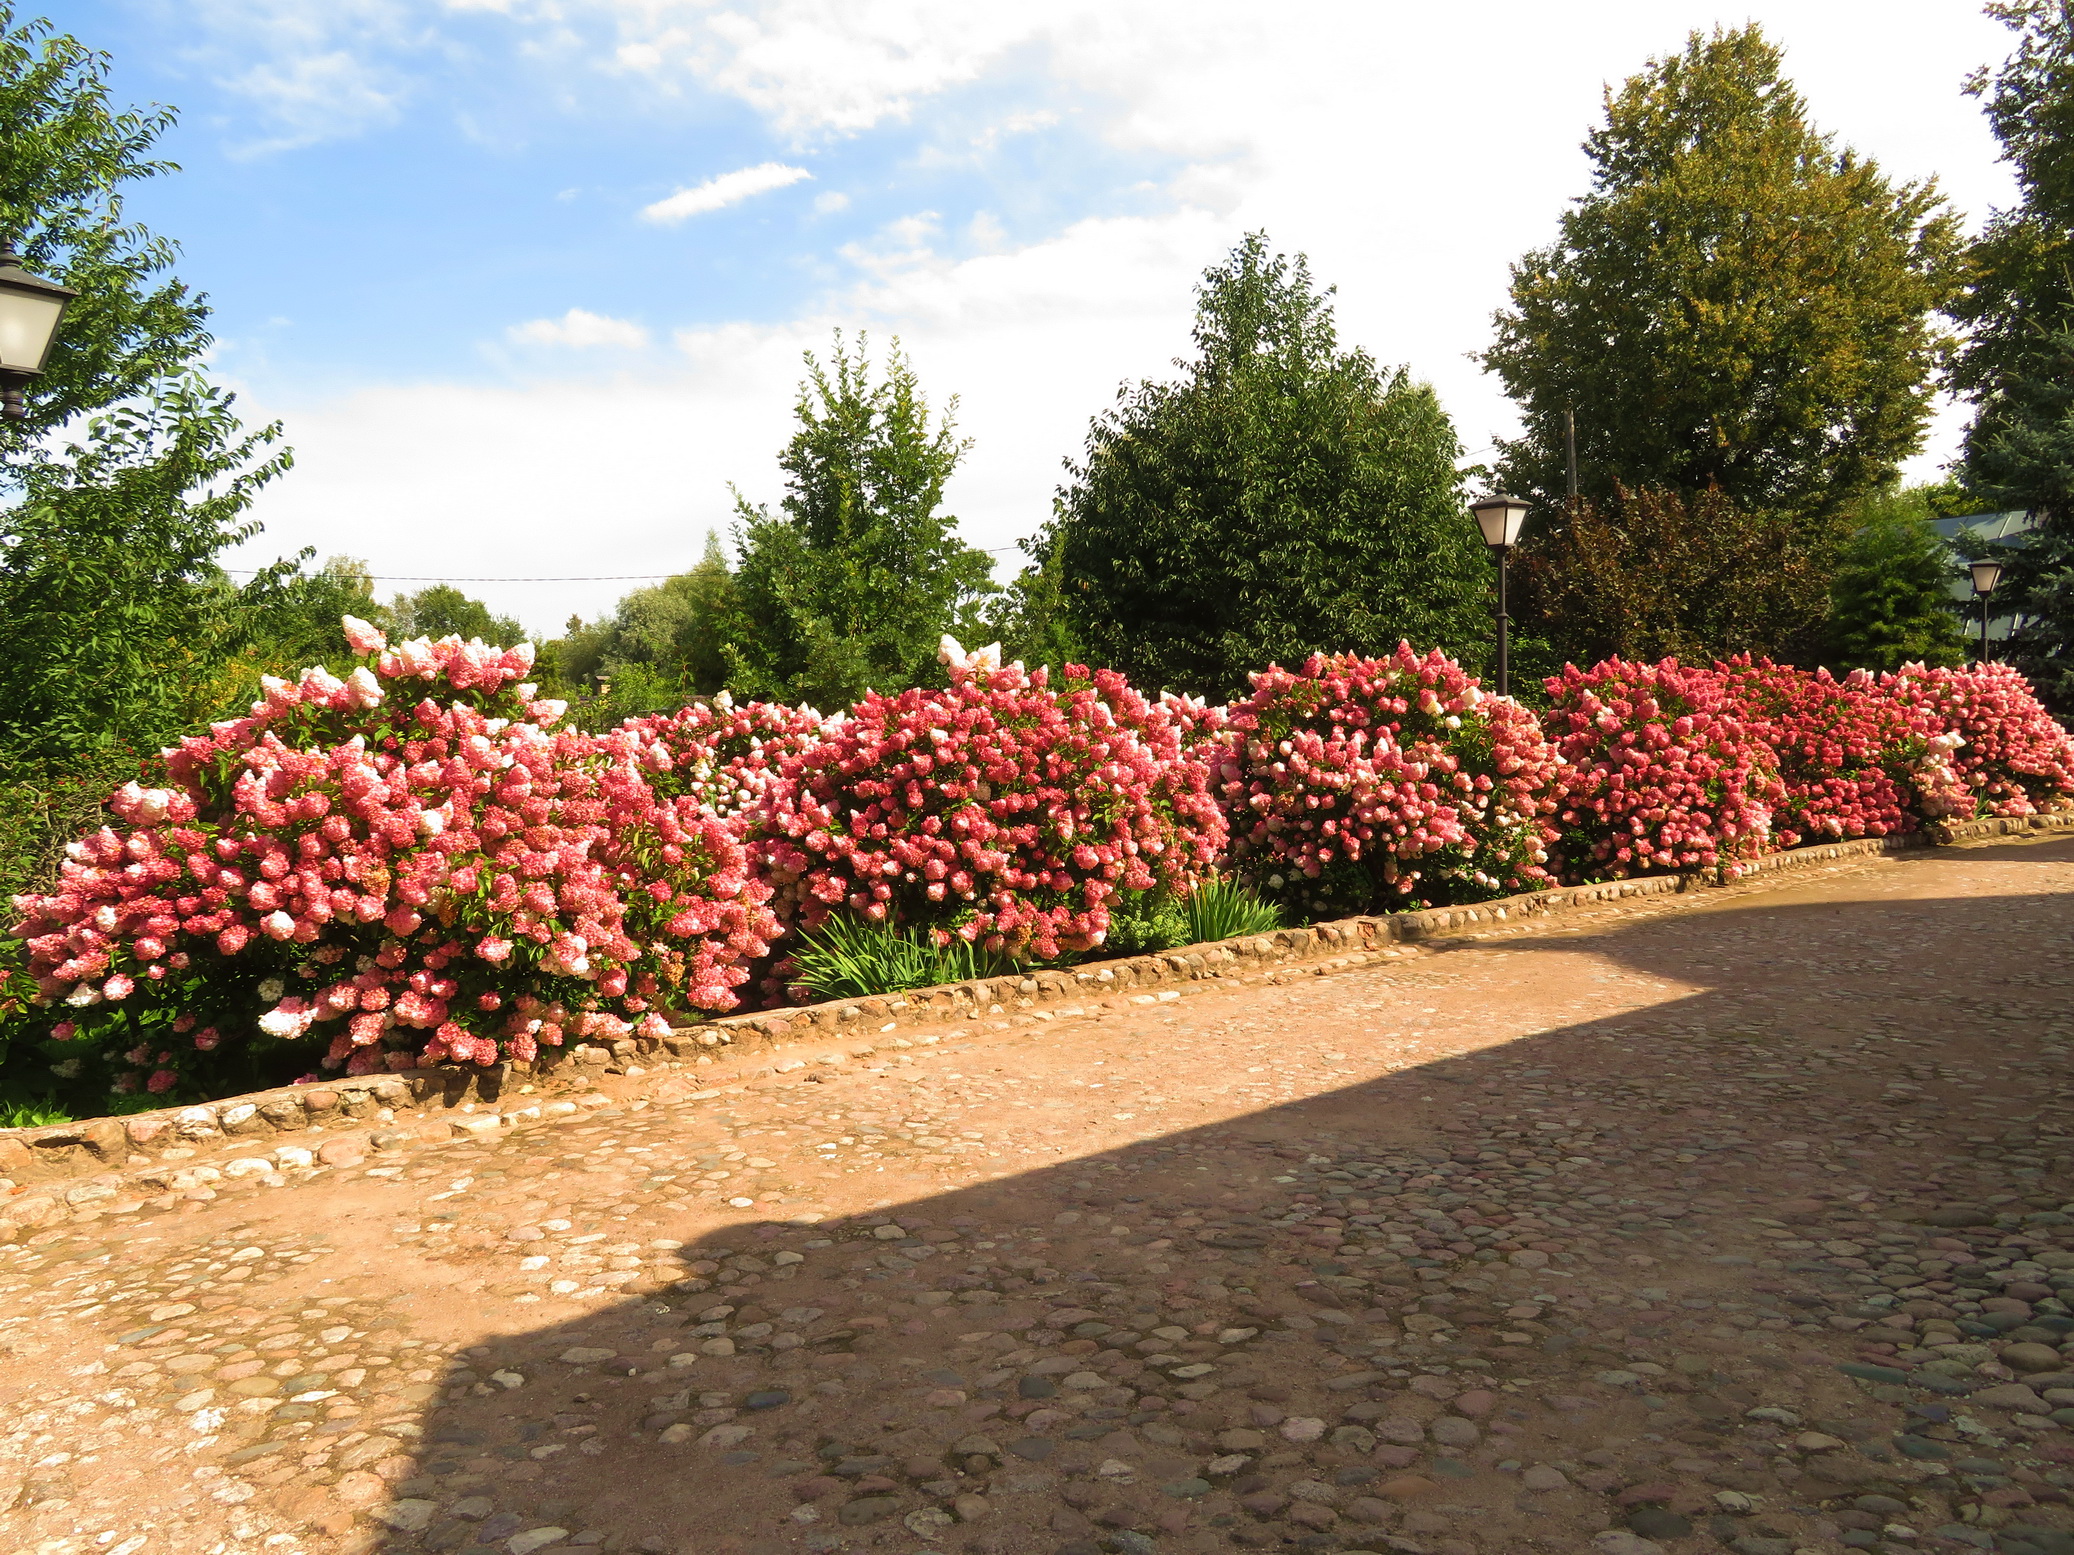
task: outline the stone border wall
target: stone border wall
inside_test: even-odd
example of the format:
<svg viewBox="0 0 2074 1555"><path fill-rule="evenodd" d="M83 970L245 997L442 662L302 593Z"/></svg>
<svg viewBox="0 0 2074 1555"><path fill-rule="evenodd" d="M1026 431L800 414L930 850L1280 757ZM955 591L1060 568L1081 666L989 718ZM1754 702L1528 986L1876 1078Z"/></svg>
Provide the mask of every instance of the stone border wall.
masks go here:
<svg viewBox="0 0 2074 1555"><path fill-rule="evenodd" d="M828 1065L942 1039L927 1028L969 1022L1000 1030L1084 1014L1088 1005L1151 1004L1180 997L1174 985L1198 980L1255 976L1300 964L1312 976L1398 954L1387 946L1466 935L1614 901L1688 892L1719 882L1692 873L1556 888L1468 906L1360 917L1090 965L933 987L908 993L729 1016L657 1037L549 1049L533 1065L445 1066L281 1088L196 1106L0 1132L0 1243L55 1222L124 1212L149 1198L192 1191L228 1177L305 1175L401 1148L428 1133L478 1135L611 1102L596 1085L600 1076L653 1077L658 1097L679 1100L732 1093L754 1078L808 1068L810 1043L837 1049L810 1059ZM2074 830L2074 812L1954 823L1926 834L1817 844L1766 856L1742 867L1740 879L1949 843Z"/></svg>

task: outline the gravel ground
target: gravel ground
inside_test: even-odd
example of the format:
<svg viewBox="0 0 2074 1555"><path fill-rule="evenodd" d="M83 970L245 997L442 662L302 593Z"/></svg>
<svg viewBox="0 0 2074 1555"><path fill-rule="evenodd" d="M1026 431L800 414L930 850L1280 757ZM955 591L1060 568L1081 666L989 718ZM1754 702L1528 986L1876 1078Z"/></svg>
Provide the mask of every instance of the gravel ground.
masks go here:
<svg viewBox="0 0 2074 1555"><path fill-rule="evenodd" d="M1360 968L1092 1009L1028 1029L949 1036L697 1102L603 1094L576 1116L284 1177L229 1179L0 1247L0 1548L43 1555L213 1555L217 1552L776 1555L795 1550L996 1555L1204 1555L1234 1549L1459 1554L1974 1550L2074 1555L2074 1192L2064 1107L2074 841L1969 846L1532 926Z"/></svg>

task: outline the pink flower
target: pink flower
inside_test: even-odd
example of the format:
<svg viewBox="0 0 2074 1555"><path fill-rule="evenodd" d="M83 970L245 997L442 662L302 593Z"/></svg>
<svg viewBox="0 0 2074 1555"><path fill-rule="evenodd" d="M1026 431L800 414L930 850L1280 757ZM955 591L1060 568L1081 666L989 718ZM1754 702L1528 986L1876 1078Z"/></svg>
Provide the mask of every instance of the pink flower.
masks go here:
<svg viewBox="0 0 2074 1555"><path fill-rule="evenodd" d="M344 634L351 651L358 655L377 653L387 646L386 636L378 628L359 618L347 614L342 620Z"/></svg>
<svg viewBox="0 0 2074 1555"><path fill-rule="evenodd" d="M152 1073L145 1083L147 1090L153 1094L161 1094L170 1089L178 1082L178 1076L174 1071L159 1069Z"/></svg>

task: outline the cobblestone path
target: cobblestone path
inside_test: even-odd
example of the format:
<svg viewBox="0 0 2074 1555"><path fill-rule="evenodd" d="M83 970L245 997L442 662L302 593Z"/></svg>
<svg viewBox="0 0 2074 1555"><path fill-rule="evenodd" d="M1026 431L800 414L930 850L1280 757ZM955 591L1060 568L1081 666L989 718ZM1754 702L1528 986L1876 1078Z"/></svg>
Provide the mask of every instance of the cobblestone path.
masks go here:
<svg viewBox="0 0 2074 1555"><path fill-rule="evenodd" d="M0 1550L38 1555L215 1555L219 1552L774 1555L796 1550L995 1555L1204 1555L1234 1549L1407 1553L1968 1550L2074 1555L2074 1210L2067 1108L2074 841L1973 846L1862 864L1791 885L1567 919L1283 986L1217 986L1023 1029L916 1043L696 1103L604 1095L580 1115L284 1178L233 1180L0 1247Z"/></svg>

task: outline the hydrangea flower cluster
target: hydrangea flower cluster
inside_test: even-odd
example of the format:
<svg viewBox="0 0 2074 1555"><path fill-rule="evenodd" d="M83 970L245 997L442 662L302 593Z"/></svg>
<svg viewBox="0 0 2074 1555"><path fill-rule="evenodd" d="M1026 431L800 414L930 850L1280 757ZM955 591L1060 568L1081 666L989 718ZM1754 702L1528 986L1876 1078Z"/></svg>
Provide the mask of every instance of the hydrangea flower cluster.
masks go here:
<svg viewBox="0 0 2074 1555"><path fill-rule="evenodd" d="M1902 834L1917 829L1922 819L1971 812L1971 800L1951 761L1962 739L1922 706L1884 694L1876 678L1861 669L1836 679L1825 669L1808 671L1743 656L1716 667L1748 731L1773 752L1783 789L1772 821L1777 846L1792 848L1806 841Z"/></svg>
<svg viewBox="0 0 2074 1555"><path fill-rule="evenodd" d="M828 720L813 708L761 702L737 706L724 690L707 703L690 705L678 712L628 720L620 727L642 743L641 763L652 787L669 797L688 797L715 817L740 823L759 807L782 777L786 761L817 743Z"/></svg>
<svg viewBox="0 0 2074 1555"><path fill-rule="evenodd" d="M1878 678L1881 694L1960 742L1952 752L1952 761L1970 805L1947 813L2027 816L2074 795L2074 741L2037 700L2026 677L2009 665L1977 665L1962 669L1928 668L1917 663Z"/></svg>
<svg viewBox="0 0 2074 1555"><path fill-rule="evenodd" d="M1548 883L1545 813L1557 759L1533 715L1510 699L1487 695L1458 664L1435 651L1422 657L1402 642L1391 656L1313 655L1298 672L1275 666L1251 676L1254 691L1222 718L1215 790L1231 825L1233 861L1248 880L1311 911L1368 909L1383 899L1413 907L1485 899Z"/></svg>
<svg viewBox="0 0 2074 1555"><path fill-rule="evenodd" d="M1002 954L1047 959L1100 946L1125 892L1185 895L1211 870L1226 841L1223 819L1207 791L1207 770L1184 755L1176 721L1115 673L1068 665L1056 686L1045 671L1000 664L998 646L968 654L946 637L949 689L872 693L786 764L787 780L768 793L757 846L785 908L810 929L841 909L875 922L928 926Z"/></svg>
<svg viewBox="0 0 2074 1555"><path fill-rule="evenodd" d="M565 710L524 683L532 652L448 639L389 645L372 626L347 618L349 641L365 661L342 680L319 668L290 683L269 677L250 714L163 752L169 787L126 786L111 803L118 822L75 844L54 893L15 899L35 1002L51 1011L50 1037L125 1049L119 1085L167 1091L187 1072L241 1070L249 1079L296 1057L267 1058L258 1037L321 1052L321 1065L357 1074L439 1060L526 1059L568 1037L666 1031L661 1006L723 1011L777 928L736 831L688 797L661 798L645 776L652 743L625 729L600 738L551 728Z"/></svg>
<svg viewBox="0 0 2074 1555"><path fill-rule="evenodd" d="M1594 880L1669 870L1727 870L1770 849L1773 812L1784 797L1773 756L1744 722L1721 674L1680 665L1674 658L1647 665L1612 658L1584 671L1571 666L1545 682L1553 703L1546 722L1563 763L1555 788L1555 820L1566 879Z"/></svg>

